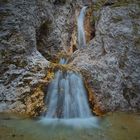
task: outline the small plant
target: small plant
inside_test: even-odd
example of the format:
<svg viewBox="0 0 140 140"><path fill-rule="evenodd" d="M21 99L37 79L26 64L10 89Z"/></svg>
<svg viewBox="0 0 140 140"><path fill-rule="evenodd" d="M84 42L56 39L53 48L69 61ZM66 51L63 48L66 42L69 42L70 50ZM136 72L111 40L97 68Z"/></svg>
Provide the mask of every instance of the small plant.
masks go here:
<svg viewBox="0 0 140 140"><path fill-rule="evenodd" d="M55 4L65 4L66 2L66 0L55 0L54 3Z"/></svg>

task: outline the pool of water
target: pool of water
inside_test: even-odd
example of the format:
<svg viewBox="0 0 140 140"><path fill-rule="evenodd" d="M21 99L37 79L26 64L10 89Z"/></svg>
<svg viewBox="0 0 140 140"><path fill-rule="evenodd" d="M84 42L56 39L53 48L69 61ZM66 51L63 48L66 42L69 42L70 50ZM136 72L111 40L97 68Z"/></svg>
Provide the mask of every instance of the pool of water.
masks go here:
<svg viewBox="0 0 140 140"><path fill-rule="evenodd" d="M0 114L0 140L140 140L140 114L124 113L119 113L110 113L106 115L103 117L97 117L89 118L92 120L82 120L82 119L65 121L63 120L46 120L41 121L28 119L25 117L20 117L16 115L6 114Z"/></svg>

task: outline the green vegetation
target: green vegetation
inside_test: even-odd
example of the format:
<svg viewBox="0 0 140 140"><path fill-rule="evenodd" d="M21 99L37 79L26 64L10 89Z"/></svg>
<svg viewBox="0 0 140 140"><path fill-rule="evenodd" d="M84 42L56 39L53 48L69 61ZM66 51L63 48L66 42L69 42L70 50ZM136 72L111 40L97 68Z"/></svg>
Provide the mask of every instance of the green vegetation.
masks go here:
<svg viewBox="0 0 140 140"><path fill-rule="evenodd" d="M65 4L66 2L66 0L56 0L52 3L57 4ZM51 0L48 1L51 2Z"/></svg>
<svg viewBox="0 0 140 140"><path fill-rule="evenodd" d="M117 0L119 1L115 3L110 7L118 7L123 6L127 6L128 4L139 3L139 1L137 0Z"/></svg>
<svg viewBox="0 0 140 140"><path fill-rule="evenodd" d="M60 70L64 72L71 71L75 72L79 72L81 71L77 68L73 66L68 64L66 65L59 64L53 63L51 63L50 66L50 70L55 72L56 71Z"/></svg>
<svg viewBox="0 0 140 140"><path fill-rule="evenodd" d="M96 4L92 5L93 10L96 11L100 10L103 6L108 5L112 6L110 7L114 7L127 6L129 4L135 3L139 3L138 4L140 7L140 3L139 0L117 0L117 2L112 3L108 3L108 0L98 0L98 2Z"/></svg>
<svg viewBox="0 0 140 140"><path fill-rule="evenodd" d="M9 0L0 0L0 5L3 4L5 4L9 2Z"/></svg>
<svg viewBox="0 0 140 140"><path fill-rule="evenodd" d="M134 35L137 35L138 33L139 25L135 23L133 23L133 31Z"/></svg>
<svg viewBox="0 0 140 140"><path fill-rule="evenodd" d="M112 21L115 23L122 21L124 19L120 16L116 16L118 17L112 17Z"/></svg>
<svg viewBox="0 0 140 140"><path fill-rule="evenodd" d="M129 16L133 19L139 19L140 16L139 13L136 13L133 12L129 13Z"/></svg>

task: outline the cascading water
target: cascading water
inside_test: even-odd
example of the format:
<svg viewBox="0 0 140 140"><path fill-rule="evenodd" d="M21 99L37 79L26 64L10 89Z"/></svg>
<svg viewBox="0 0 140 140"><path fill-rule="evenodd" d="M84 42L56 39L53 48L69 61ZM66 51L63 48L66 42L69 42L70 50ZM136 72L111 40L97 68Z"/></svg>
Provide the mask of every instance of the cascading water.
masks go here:
<svg viewBox="0 0 140 140"><path fill-rule="evenodd" d="M85 7L87 6L83 7L81 11L77 21L78 27L78 44L79 46L77 47L82 48L86 46L85 32L84 27L84 21L86 10L87 7Z"/></svg>
<svg viewBox="0 0 140 140"><path fill-rule="evenodd" d="M44 117L40 120L44 123L50 124L54 123L56 124L61 122L65 124L74 125L79 126L77 125L91 126L95 126L96 124L96 118L92 116L88 103L87 96L87 92L85 88L83 80L81 74L77 72L69 71L64 72L60 70L58 70L55 74L54 78L48 87L46 100L47 110L47 111ZM84 47L86 45L84 29L83 24L84 19L84 15L86 8L87 7L83 7L79 16L78 21L78 33L79 45L80 47ZM67 64L67 60L63 58L61 58L59 63L63 65Z"/></svg>
<svg viewBox="0 0 140 140"><path fill-rule="evenodd" d="M44 117L42 117L41 122L43 122L43 124L48 124L52 125L61 124L71 125L77 127L97 127L97 120L96 118L92 116L88 103L87 96L87 92L84 85L83 79L80 73L71 71L64 72L60 70L58 70L55 74L54 78L48 87L46 101L47 108L48 108L46 113ZM68 63L67 62L64 58L62 58L59 63L64 65Z"/></svg>
<svg viewBox="0 0 140 140"><path fill-rule="evenodd" d="M48 110L46 116L48 118L84 118L91 117L91 114L90 109L88 105L86 94L87 94L85 89L81 75L77 73L71 72L73 71L63 72L59 70L59 71L56 72L54 80L50 83L48 90L47 101Z"/></svg>

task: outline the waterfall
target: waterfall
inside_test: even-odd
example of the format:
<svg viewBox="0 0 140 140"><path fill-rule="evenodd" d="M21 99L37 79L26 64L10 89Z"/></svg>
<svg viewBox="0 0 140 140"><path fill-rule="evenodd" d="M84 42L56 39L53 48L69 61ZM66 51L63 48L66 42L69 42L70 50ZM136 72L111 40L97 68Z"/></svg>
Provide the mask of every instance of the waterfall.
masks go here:
<svg viewBox="0 0 140 140"><path fill-rule="evenodd" d="M78 47L81 48L82 46L82 48L86 46L86 41L85 34L84 25L84 21L86 10L87 7L85 7L87 6L83 7L81 11L77 21L78 27Z"/></svg>
<svg viewBox="0 0 140 140"><path fill-rule="evenodd" d="M87 97L87 92L84 85L83 79L80 73L71 71L67 71L63 72L62 70L58 70L55 74L54 78L48 86L48 88L46 92L47 93L46 100L45 98L47 109L46 114L42 117L40 121L44 124L54 125L58 124L62 124L69 125L77 127L98 127L97 120L97 118L92 116L91 110L90 110ZM66 59L62 58L61 58L59 63L63 65L67 64L67 63Z"/></svg>
<svg viewBox="0 0 140 140"><path fill-rule="evenodd" d="M83 79L80 73L71 71L66 71L58 70L55 74L54 78L48 86L46 93L46 103L47 109L46 114L42 117L41 122L43 122L43 124L49 123L50 124L55 123L62 122L66 124L73 125L95 126L97 121L95 117L93 117L91 111L89 107L87 96L87 92L85 87L84 84ZM79 46L82 47L86 46L85 36L83 22L84 22L84 18L86 7L83 7L80 14L78 18L78 32ZM66 65L68 61L64 58L61 58L59 64L64 65Z"/></svg>
<svg viewBox="0 0 140 140"><path fill-rule="evenodd" d="M72 71L63 72L59 70L59 71L56 72L54 79L50 84L48 90L46 101L47 107L48 105L48 110L46 114L46 117L49 118L84 118L91 117L91 114L87 99L87 95L86 90L84 86L83 80L80 74L72 72Z"/></svg>
<svg viewBox="0 0 140 140"><path fill-rule="evenodd" d="M63 64L61 65L67 64L67 60L65 58L61 58L59 62L59 64Z"/></svg>
<svg viewBox="0 0 140 140"><path fill-rule="evenodd" d="M91 117L91 114L90 109L88 104L87 95L86 89L85 89L82 77L79 73L70 71L64 72L60 70L58 70L55 74L54 78L48 87L46 99L46 104L48 108L47 112L45 116L47 118L84 118ZM67 60L63 58L61 58L59 63L65 65L63 64L67 64Z"/></svg>

